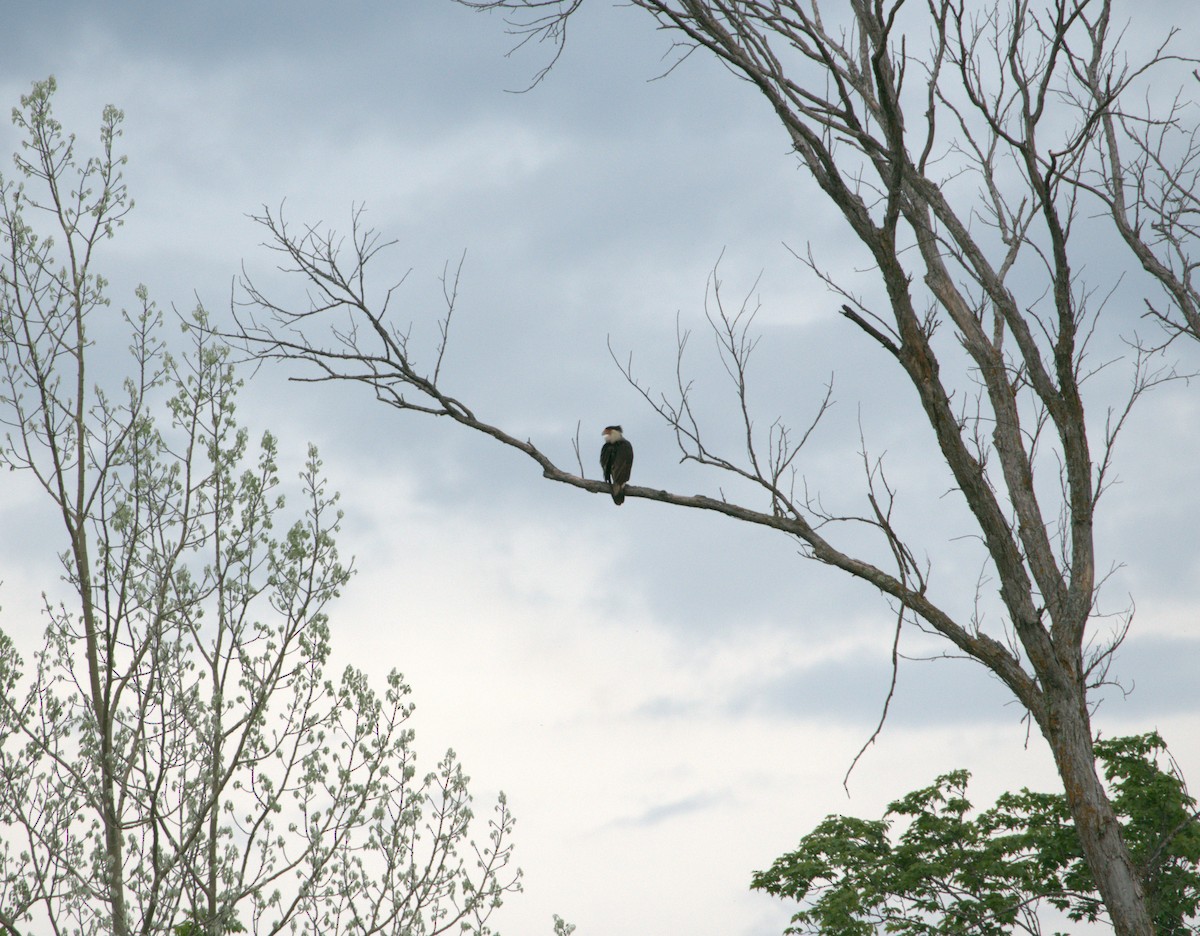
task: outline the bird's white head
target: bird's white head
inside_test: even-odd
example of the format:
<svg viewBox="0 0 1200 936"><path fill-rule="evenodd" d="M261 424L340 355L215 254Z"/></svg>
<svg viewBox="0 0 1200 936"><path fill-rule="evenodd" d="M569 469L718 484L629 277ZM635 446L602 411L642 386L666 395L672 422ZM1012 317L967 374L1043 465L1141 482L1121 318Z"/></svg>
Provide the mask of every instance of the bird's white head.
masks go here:
<svg viewBox="0 0 1200 936"><path fill-rule="evenodd" d="M603 431L602 435L607 442L616 442L622 440L623 436L622 428L618 425L606 427Z"/></svg>

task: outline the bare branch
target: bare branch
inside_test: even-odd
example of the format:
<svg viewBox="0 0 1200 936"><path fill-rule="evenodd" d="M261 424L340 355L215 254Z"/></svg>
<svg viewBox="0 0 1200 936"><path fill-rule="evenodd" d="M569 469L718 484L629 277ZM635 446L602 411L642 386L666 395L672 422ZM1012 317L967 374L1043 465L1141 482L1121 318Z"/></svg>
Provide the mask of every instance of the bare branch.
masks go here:
<svg viewBox="0 0 1200 936"><path fill-rule="evenodd" d="M898 679L899 663L899 654L898 650L904 617L904 609L898 611L891 651L891 675L887 693L882 706L879 720L870 735L853 758L843 777L843 787L849 797L849 779L852 772L868 749L874 744L882 732L894 697Z"/></svg>

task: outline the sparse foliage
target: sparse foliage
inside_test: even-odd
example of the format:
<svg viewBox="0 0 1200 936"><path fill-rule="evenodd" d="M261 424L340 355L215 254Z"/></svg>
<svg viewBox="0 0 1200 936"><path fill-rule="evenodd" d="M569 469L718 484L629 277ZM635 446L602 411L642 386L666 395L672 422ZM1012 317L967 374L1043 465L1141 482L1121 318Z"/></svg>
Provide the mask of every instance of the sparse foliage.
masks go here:
<svg viewBox="0 0 1200 936"><path fill-rule="evenodd" d="M312 448L300 474L298 512L285 503L277 440L267 432L255 443L234 416L239 380L226 346L214 340L201 308L185 323L182 354L168 353L159 312L140 288L135 312L112 313L95 256L132 207L121 177L120 111L104 110L99 155L85 158L52 115L53 79L35 84L13 116L24 136L16 180L0 177L0 417L8 429L0 455L6 466L34 477L62 523L64 589L46 589L44 643L27 667L10 637L0 632L0 927L6 932L131 933L489 933L488 916L520 878L511 865L512 817L502 795L478 842L467 778L452 751L421 778L415 760L407 686L394 671L381 694L353 667L331 676L329 608L352 574L334 545L341 515ZM112 381L114 344L127 346L125 377Z"/></svg>

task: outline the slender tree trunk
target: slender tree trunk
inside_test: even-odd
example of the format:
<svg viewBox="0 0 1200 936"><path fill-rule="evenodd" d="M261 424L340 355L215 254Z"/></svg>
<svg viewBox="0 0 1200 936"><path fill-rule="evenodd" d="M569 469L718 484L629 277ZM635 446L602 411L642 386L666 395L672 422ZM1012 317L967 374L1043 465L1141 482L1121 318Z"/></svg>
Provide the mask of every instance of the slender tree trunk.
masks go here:
<svg viewBox="0 0 1200 936"><path fill-rule="evenodd" d="M91 699L92 716L95 720L99 758L100 811L105 843L105 860L104 875L112 916L112 932L124 936L128 931L123 881L123 843L115 795L115 770L112 733L112 719L103 684L103 667L92 587L89 553L80 514L76 513L74 519L74 555L85 633L85 650Z"/></svg>
<svg viewBox="0 0 1200 936"><path fill-rule="evenodd" d="M111 646L102 646L92 575L87 521L89 508L89 437L85 352L88 346L84 320L88 306L84 293L87 273L79 268L72 239L73 227L64 220L63 228L70 253L73 284L75 383L74 440L75 488L71 504L64 495L63 511L71 537L85 636L85 648L92 712L95 719L99 754L100 811L105 843L104 873L111 912L112 932L117 936L127 936L129 930L123 878L124 864L122 830L117 804L117 777L113 739L113 701L111 697Z"/></svg>

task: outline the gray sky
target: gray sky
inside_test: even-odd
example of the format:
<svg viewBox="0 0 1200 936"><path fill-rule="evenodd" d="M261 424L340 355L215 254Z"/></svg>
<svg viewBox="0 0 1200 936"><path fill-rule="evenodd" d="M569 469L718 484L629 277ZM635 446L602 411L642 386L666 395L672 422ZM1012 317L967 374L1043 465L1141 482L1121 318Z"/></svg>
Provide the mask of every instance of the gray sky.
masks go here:
<svg viewBox="0 0 1200 936"><path fill-rule="evenodd" d="M352 203L396 246L379 262L378 288L412 270L398 300L417 341L433 347L443 265L467 254L445 381L484 418L534 440L567 468L577 422L592 476L601 427L619 421L637 448L634 483L712 494L726 481L680 464L672 437L611 363L606 338L656 388L673 381L676 318L693 331L693 361L715 438L737 439L702 314L707 279L717 261L731 296L754 291L763 303L754 397L761 420L806 424L832 374L837 403L803 457L803 472L833 510L863 510L859 431L901 492L900 520L937 563L934 582L955 600L969 600L980 568L968 521L947 490L912 397L878 352L835 313L840 303L790 256L811 242L823 261L852 280L860 256L790 155L783 133L751 89L699 54L655 82L673 60L668 41L639 10L585 4L560 63L538 89L515 95L545 61L546 49L510 50L502 22L441 1L365 3L31 3L7 18L0 48L0 101L11 107L35 78L58 77L57 116L88 143L108 102L126 111L127 178L137 206L106 257L115 301L129 303L140 281L162 307L204 304L223 316L240 265L284 292L249 214L283 203L291 220L347 227ZM341 546L359 570L332 623L341 658L378 674L398 666L414 686L419 746L428 765L453 744L483 801L504 788L517 816L517 853L527 886L496 921L505 933L548 933L553 912L578 924L581 932L761 936L781 932L791 909L747 890L750 878L831 811L876 816L888 801L957 766L972 769L979 803L1008 787L1053 788L1049 757L996 680L963 661L906 662L889 726L842 791L842 774L871 731L887 689L892 613L870 590L798 558L790 541L728 521L631 499L618 511L607 500L546 483L523 457L443 424L397 413L350 389L287 384L276 367L252 379L241 416L253 429L273 428L294 471L314 440L347 510ZM1100 543L1105 562L1120 564L1104 595L1104 610L1138 609L1115 670L1133 694L1108 693L1096 721L1106 735L1159 728L1192 779L1200 775L1198 496L1200 389L1174 385L1149 398L1127 432L1115 486L1101 506ZM57 544L39 560L26 541L4 545L4 628L30 637L41 630L34 609ZM8 528L34 515L15 481L0 498ZM1134 277L1113 310L1135 328L1140 302ZM1099 377L1094 414L1118 397L1121 375ZM1189 48L1200 42L1200 12L1178 15ZM913 638L905 647L917 657L937 647ZM1197 348L1179 347L1185 367L1197 369ZM12 152L16 133L3 126L0 153ZM1113 274L1098 246L1096 281Z"/></svg>

